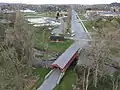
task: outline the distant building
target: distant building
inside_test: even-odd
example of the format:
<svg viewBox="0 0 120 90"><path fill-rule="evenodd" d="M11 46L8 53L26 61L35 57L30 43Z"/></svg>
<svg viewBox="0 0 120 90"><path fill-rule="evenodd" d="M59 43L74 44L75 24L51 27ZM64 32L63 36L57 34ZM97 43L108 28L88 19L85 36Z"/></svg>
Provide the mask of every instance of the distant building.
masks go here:
<svg viewBox="0 0 120 90"><path fill-rule="evenodd" d="M89 19L94 20L95 19L104 18L113 17L111 18L119 17L120 15L120 13L118 12L107 11L101 10L88 10L87 9L86 14L88 18Z"/></svg>
<svg viewBox="0 0 120 90"><path fill-rule="evenodd" d="M87 10L86 13L86 17L87 15L88 19L93 20L99 19L100 17L100 13L105 12L101 10Z"/></svg>
<svg viewBox="0 0 120 90"><path fill-rule="evenodd" d="M99 10L86 10L86 12L89 16L90 13L94 13L99 14L105 12L111 12L111 11Z"/></svg>
<svg viewBox="0 0 120 90"><path fill-rule="evenodd" d="M110 17L115 18L120 17L120 13L118 12L104 12L100 14L101 17L106 18Z"/></svg>

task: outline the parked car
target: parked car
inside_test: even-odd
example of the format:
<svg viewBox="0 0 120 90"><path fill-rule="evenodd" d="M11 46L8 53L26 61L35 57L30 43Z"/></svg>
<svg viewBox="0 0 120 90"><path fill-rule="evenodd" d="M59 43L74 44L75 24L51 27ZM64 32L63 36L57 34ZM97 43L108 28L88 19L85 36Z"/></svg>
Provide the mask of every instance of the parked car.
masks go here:
<svg viewBox="0 0 120 90"><path fill-rule="evenodd" d="M71 32L71 36L75 36L75 31L72 30Z"/></svg>
<svg viewBox="0 0 120 90"><path fill-rule="evenodd" d="M75 36L75 33L72 33L71 35L72 37Z"/></svg>
<svg viewBox="0 0 120 90"><path fill-rule="evenodd" d="M52 35L56 34L52 32L51 32Z"/></svg>

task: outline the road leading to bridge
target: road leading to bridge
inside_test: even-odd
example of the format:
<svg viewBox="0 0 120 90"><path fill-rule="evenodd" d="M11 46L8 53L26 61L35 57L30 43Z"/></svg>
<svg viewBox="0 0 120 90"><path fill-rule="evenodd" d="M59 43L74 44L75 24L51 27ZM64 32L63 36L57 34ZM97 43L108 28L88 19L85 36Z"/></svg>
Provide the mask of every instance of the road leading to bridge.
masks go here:
<svg viewBox="0 0 120 90"><path fill-rule="evenodd" d="M45 79L45 80L41 86L39 86L41 87L36 90L53 90L54 89L56 85L58 80L61 73L59 69L55 69L47 79Z"/></svg>
<svg viewBox="0 0 120 90"><path fill-rule="evenodd" d="M72 38L75 39L77 38L78 40L81 39L87 39L88 38L87 33L86 35L83 27L79 22L79 20L78 20L76 15L78 14L73 10L72 11L72 17L71 26L72 24L71 28L74 32L75 30L75 36ZM58 80L61 74L60 70L59 69L55 69L47 79L45 79L45 81L43 83L37 90L52 90L56 87L57 83ZM83 46L87 43L84 41L83 41L79 43L80 45L80 49L84 47ZM78 42L74 42L77 44L78 44Z"/></svg>

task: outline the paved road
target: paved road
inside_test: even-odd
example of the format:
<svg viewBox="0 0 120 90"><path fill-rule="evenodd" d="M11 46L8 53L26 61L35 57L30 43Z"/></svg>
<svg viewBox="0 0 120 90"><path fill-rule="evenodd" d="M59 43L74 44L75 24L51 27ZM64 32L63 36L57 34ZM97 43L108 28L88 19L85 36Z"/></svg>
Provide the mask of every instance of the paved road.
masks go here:
<svg viewBox="0 0 120 90"><path fill-rule="evenodd" d="M75 31L75 36L72 38L77 39L88 39L88 36L80 22L77 18L77 14L73 9L72 11L72 19L71 26L71 30Z"/></svg>
<svg viewBox="0 0 120 90"><path fill-rule="evenodd" d="M53 72L43 83L40 87L41 88L36 89L39 90L53 90L55 87L59 77L61 73L59 69L57 69L54 71Z"/></svg>
<svg viewBox="0 0 120 90"><path fill-rule="evenodd" d="M72 23L71 21L72 27L71 28L74 32L75 30L75 36L72 38L77 39L79 40L80 39L87 39L88 37L88 36L85 32L82 26L79 22L79 21L76 16L77 14L73 9L72 12ZM41 88L36 89L39 90L53 90L54 87L55 89L56 84L61 73L58 68L57 70L56 68L56 70L52 72L52 73L43 83L40 87ZM79 44L77 40L75 43L80 45L80 48L84 48L83 47L86 43L86 41L80 41L80 42Z"/></svg>

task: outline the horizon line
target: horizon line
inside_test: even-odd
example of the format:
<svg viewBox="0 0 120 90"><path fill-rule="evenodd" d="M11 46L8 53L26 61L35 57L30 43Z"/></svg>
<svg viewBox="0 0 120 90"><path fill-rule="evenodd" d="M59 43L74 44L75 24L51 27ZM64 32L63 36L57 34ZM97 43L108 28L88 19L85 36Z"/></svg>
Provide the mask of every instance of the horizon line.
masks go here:
<svg viewBox="0 0 120 90"><path fill-rule="evenodd" d="M52 5L94 5L107 4L116 3L120 3L120 2L116 2L106 3L102 3L90 4L82 4L78 3L80 4L76 3L38 3L40 4L35 3L31 4L33 3L28 3L16 2L3 2L5 1L1 2L0 3L11 4L22 4L35 5L46 5L44 4L49 5L47 4Z"/></svg>

